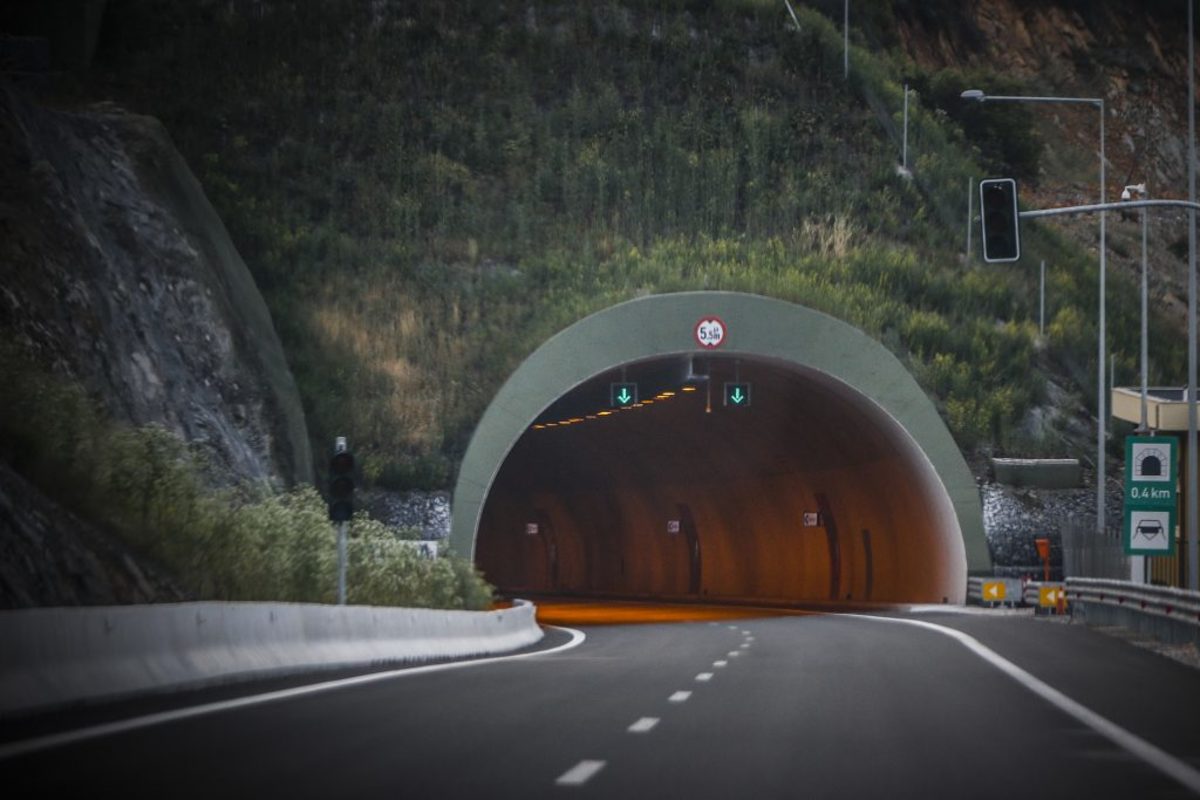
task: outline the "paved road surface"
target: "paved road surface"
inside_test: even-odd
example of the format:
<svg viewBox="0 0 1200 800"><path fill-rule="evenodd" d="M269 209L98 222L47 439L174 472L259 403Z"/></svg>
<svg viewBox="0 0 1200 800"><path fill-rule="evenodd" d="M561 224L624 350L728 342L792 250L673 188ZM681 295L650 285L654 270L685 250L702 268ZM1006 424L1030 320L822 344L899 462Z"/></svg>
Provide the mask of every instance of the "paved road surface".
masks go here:
<svg viewBox="0 0 1200 800"><path fill-rule="evenodd" d="M866 616L783 616L683 623L586 627L583 644L556 654L411 674L226 710L0 759L0 781L5 797L90 797L107 788L116 797L651 798L1136 798L1197 796L1167 773L1200 774L1200 672L1077 626L1015 617L927 613L904 617L964 632L990 650L979 653L938 629ZM994 651L1020 670L1016 678L982 657ZM1036 691L1038 686L1058 689L1075 715Z"/></svg>

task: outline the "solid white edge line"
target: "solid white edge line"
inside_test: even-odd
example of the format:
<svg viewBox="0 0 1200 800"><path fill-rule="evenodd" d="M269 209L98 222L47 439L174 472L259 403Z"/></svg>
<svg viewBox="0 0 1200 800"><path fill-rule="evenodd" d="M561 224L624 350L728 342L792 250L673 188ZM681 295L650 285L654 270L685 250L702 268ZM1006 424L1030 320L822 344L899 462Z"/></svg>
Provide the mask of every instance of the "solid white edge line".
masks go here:
<svg viewBox="0 0 1200 800"><path fill-rule="evenodd" d="M584 784L589 780L606 765L606 761L600 760L583 760L556 779L556 785L569 786L579 786Z"/></svg>
<svg viewBox="0 0 1200 800"><path fill-rule="evenodd" d="M1109 740L1194 792L1200 794L1200 772L1186 763L1079 703L984 645L972 636L961 631L924 621L856 614L845 614L850 617L909 625L929 629L954 639L978 656L1016 681L1024 687Z"/></svg>
<svg viewBox="0 0 1200 800"><path fill-rule="evenodd" d="M578 647L587 638L583 632L576 629L559 626L547 625L543 627L565 631L572 636L568 642L547 650L511 655L493 656L470 660L404 668L305 685L292 688L151 714L33 738L0 745L0 760L101 737L205 715L391 679L554 654Z"/></svg>

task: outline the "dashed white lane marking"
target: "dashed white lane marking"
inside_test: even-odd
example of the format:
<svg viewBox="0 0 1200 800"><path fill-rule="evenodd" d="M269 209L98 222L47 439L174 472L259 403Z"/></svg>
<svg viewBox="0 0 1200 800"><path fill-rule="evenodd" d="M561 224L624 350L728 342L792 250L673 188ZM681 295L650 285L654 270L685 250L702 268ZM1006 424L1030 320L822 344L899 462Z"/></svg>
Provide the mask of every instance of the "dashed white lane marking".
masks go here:
<svg viewBox="0 0 1200 800"><path fill-rule="evenodd" d="M695 680L699 682L706 682L711 680L714 674L710 672L703 672L696 675Z"/></svg>
<svg viewBox="0 0 1200 800"><path fill-rule="evenodd" d="M750 631L746 630L742 630L741 633L745 636L749 636L751 635Z"/></svg>
<svg viewBox="0 0 1200 800"><path fill-rule="evenodd" d="M513 655L504 655L372 673L281 690L146 715L11 743L0 746L0 760L29 753L176 721L360 685L442 671L450 671L515 660L541 657L569 650L581 644L587 637L582 631L558 626L546 626L567 632L571 637L570 641L550 649Z"/></svg>
<svg viewBox="0 0 1200 800"><path fill-rule="evenodd" d="M583 760L556 779L556 785L565 786L580 786L585 784L607 764L602 760Z"/></svg>
<svg viewBox="0 0 1200 800"><path fill-rule="evenodd" d="M628 732L633 733L646 733L652 730L659 722L661 718L646 717L642 717L627 728Z"/></svg>
<svg viewBox="0 0 1200 800"><path fill-rule="evenodd" d="M745 638L747 642L753 642L756 640L754 636L749 636Z"/></svg>
<svg viewBox="0 0 1200 800"><path fill-rule="evenodd" d="M718 668L724 668L729 663L725 660L718 660L713 662L713 667Z"/></svg>
<svg viewBox="0 0 1200 800"><path fill-rule="evenodd" d="M741 654L741 652L737 650L733 651L730 651L728 654L729 657L739 657Z"/></svg>
<svg viewBox="0 0 1200 800"><path fill-rule="evenodd" d="M741 650L742 649L747 649L750 647L750 643L744 643L740 645Z"/></svg>
<svg viewBox="0 0 1200 800"><path fill-rule="evenodd" d="M1194 792L1200 794L1200 771L1079 703L1003 657L966 633L950 628L919 620L849 614L853 617L896 624L905 624L935 631L956 640L969 650L1032 692L1122 748Z"/></svg>
<svg viewBox="0 0 1200 800"><path fill-rule="evenodd" d="M692 693L691 691L681 691L683 690L674 692L668 699L670 703L681 703L687 701L690 697Z"/></svg>

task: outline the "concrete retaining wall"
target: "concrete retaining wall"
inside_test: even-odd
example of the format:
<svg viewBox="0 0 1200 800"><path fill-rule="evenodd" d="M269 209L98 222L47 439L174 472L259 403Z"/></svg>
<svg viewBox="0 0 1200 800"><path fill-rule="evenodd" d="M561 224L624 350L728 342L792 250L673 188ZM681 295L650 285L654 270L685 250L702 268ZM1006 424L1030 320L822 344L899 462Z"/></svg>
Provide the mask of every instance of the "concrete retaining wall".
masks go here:
<svg viewBox="0 0 1200 800"><path fill-rule="evenodd" d="M483 612L273 603L230 603L206 602L144 606L32 609L0 613L0 715L10 715L91 700L110 699L150 692L337 667L355 667L452 657L478 656L514 650L538 642L544 634L535 622L535 606L524 602L511 609Z"/></svg>
<svg viewBox="0 0 1200 800"><path fill-rule="evenodd" d="M1082 469L1078 459L1018 459L992 458L992 464L995 480L1002 484L1019 487L1033 487L1049 489L1068 489L1082 486Z"/></svg>

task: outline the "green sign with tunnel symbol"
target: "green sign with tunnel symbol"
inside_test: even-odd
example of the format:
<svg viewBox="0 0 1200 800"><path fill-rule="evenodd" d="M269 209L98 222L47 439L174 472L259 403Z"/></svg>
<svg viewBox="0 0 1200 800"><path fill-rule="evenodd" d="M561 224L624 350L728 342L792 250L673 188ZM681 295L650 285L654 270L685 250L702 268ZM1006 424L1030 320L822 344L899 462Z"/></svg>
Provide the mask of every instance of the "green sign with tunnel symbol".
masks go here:
<svg viewBox="0 0 1200 800"><path fill-rule="evenodd" d="M1176 507L1177 459L1177 439L1167 436L1130 436L1126 440L1125 489L1126 506L1155 507Z"/></svg>
<svg viewBox="0 0 1200 800"><path fill-rule="evenodd" d="M1177 504L1177 439L1167 436L1130 436L1126 440L1125 489L1125 508L1123 530L1124 551L1130 555L1172 555L1175 550L1176 512Z"/></svg>

